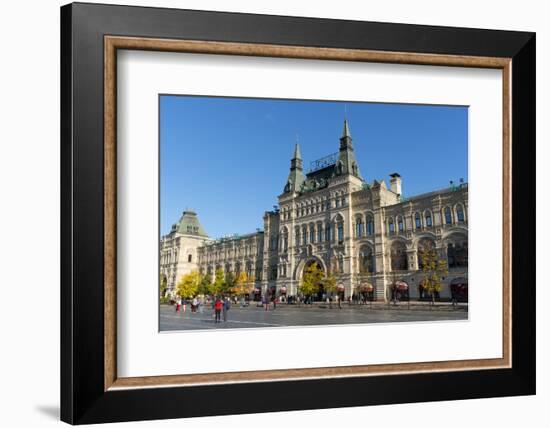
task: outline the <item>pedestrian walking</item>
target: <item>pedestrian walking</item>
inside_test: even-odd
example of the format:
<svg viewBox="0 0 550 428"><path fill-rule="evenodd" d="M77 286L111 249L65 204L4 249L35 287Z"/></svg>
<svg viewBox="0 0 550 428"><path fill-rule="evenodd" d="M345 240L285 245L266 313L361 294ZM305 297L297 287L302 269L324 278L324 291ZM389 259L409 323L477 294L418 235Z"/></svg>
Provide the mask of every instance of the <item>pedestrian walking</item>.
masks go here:
<svg viewBox="0 0 550 428"><path fill-rule="evenodd" d="M330 309L332 309L331 300L327 295L326 300L326 302Z"/></svg>
<svg viewBox="0 0 550 428"><path fill-rule="evenodd" d="M273 310L277 309L276 308L277 301L277 297L274 297L273 300Z"/></svg>
<svg viewBox="0 0 550 428"><path fill-rule="evenodd" d="M183 298L182 299L182 308L184 313L186 312L187 302L187 300Z"/></svg>
<svg viewBox="0 0 550 428"><path fill-rule="evenodd" d="M221 322L220 317L221 319L221 313L223 305L222 301L221 301L218 297L214 303L215 319L215 323L217 323Z"/></svg>
<svg viewBox="0 0 550 428"><path fill-rule="evenodd" d="M224 322L227 322L227 318L228 312L231 306L231 302L229 298L226 298L223 303L222 309L223 313L223 318Z"/></svg>
<svg viewBox="0 0 550 428"><path fill-rule="evenodd" d="M265 311L268 311L268 301L267 296L264 296L263 298L263 302L265 309Z"/></svg>
<svg viewBox="0 0 550 428"><path fill-rule="evenodd" d="M194 297L192 301L192 312L195 313L197 312L198 301L196 297Z"/></svg>
<svg viewBox="0 0 550 428"><path fill-rule="evenodd" d="M180 300L176 300L175 307L176 312L179 312L180 310Z"/></svg>
<svg viewBox="0 0 550 428"><path fill-rule="evenodd" d="M202 314L204 313L204 299L205 298L201 297L198 303L199 313Z"/></svg>

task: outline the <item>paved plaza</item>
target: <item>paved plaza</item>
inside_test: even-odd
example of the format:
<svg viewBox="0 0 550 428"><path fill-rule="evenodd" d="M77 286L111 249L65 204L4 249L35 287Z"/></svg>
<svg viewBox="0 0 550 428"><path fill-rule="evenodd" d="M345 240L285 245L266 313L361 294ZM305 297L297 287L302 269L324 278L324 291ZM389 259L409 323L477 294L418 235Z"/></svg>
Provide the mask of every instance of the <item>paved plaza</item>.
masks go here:
<svg viewBox="0 0 550 428"><path fill-rule="evenodd" d="M232 305L228 313L227 322L215 323L213 310L209 307L205 307L203 313L198 312L192 313L188 306L186 312L176 312L174 306L160 305L160 331L167 331L213 329L222 329L301 326L371 323L440 321L468 320L468 314L467 305L460 305L456 307L449 305L439 305L431 309L425 304L408 306L406 302L401 302L396 306L383 304L363 305L350 305L344 304L340 310L335 304L330 308L324 305L294 305L278 304L276 310L271 304L267 312L263 307L257 307L255 303L247 307Z"/></svg>

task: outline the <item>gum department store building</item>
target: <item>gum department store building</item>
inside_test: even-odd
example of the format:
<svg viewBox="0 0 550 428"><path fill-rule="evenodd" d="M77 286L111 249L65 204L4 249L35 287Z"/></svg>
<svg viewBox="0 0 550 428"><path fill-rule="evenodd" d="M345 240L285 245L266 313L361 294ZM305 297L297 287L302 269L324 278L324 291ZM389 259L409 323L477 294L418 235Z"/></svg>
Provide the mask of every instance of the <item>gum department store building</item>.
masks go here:
<svg viewBox="0 0 550 428"><path fill-rule="evenodd" d="M264 214L264 230L245 235L235 235L215 240L209 238L202 227L195 212L185 210L180 221L172 226L171 232L161 239L160 272L167 277L168 293L173 293L182 274L198 269L213 276L217 269L235 273L243 271L254 278L254 294L256 298L265 295L296 295L304 270L314 262L326 273L331 272L335 275L341 297L346 298L357 292L366 283L374 285L374 299L384 300L390 297L389 287L397 280L407 282L411 299L419 296L419 284L423 278L419 256L424 247L435 248L440 259L448 260L449 274L444 277L441 298L450 298L450 284L467 284L468 244L468 186L464 183L408 198L402 196L402 179L398 173L390 174L389 189L384 180L368 183L363 180L355 155L348 124L345 120L338 152L314 162L310 171L304 175L300 146L296 145L287 180L282 193L278 198L278 208Z"/></svg>

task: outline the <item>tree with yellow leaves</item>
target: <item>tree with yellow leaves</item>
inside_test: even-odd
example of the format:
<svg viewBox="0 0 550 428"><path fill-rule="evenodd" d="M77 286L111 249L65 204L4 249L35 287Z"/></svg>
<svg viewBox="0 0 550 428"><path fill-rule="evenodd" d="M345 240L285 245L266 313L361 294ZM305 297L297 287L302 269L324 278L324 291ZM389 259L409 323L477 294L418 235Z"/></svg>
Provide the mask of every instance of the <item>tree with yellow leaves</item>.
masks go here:
<svg viewBox="0 0 550 428"><path fill-rule="evenodd" d="M249 295L252 291L252 283L246 272L239 272L236 277L232 289L233 294L240 296L244 296Z"/></svg>
<svg viewBox="0 0 550 428"><path fill-rule="evenodd" d="M184 275L183 275L178 283L176 288L176 292L177 296L187 299L196 296L198 293L199 286L201 281L201 276L198 271L193 271L189 273Z"/></svg>
<svg viewBox="0 0 550 428"><path fill-rule="evenodd" d="M319 288L322 282L324 275L323 270L319 267L317 263L312 263L305 269L299 289L300 293L307 297L311 296L319 292Z"/></svg>
<svg viewBox="0 0 550 428"><path fill-rule="evenodd" d="M325 292L330 294L334 293L337 289L336 284L336 279L335 275L331 272L329 272L327 276L321 280L321 283Z"/></svg>
<svg viewBox="0 0 550 428"><path fill-rule="evenodd" d="M433 306L435 303L435 294L441 292L442 288L442 277L448 274L448 270L447 261L438 258L436 250L432 248L425 247L420 254L421 266L424 277L421 284L424 288L424 290L431 294Z"/></svg>

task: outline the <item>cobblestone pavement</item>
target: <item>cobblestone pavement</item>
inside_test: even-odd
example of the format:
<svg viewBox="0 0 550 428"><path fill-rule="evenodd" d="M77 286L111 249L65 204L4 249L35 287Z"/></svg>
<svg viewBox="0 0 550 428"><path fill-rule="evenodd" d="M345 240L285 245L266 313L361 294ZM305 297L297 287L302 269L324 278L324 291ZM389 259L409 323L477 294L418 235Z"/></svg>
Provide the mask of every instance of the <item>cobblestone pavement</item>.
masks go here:
<svg viewBox="0 0 550 428"><path fill-rule="evenodd" d="M434 307L431 311L428 305L412 305L408 308L407 303L401 303L397 306L377 305L367 306L343 305L341 310L335 305L331 308L324 306L301 306L278 304L276 309L271 305L268 311L255 305L244 308L233 304L228 312L227 322L215 323L212 309L206 306L203 313L191 313L189 306L186 312L176 312L174 306L160 305L160 331L211 329L223 329L298 326L373 323L407 322L451 321L468 320L468 312L466 304L454 308L450 305Z"/></svg>

